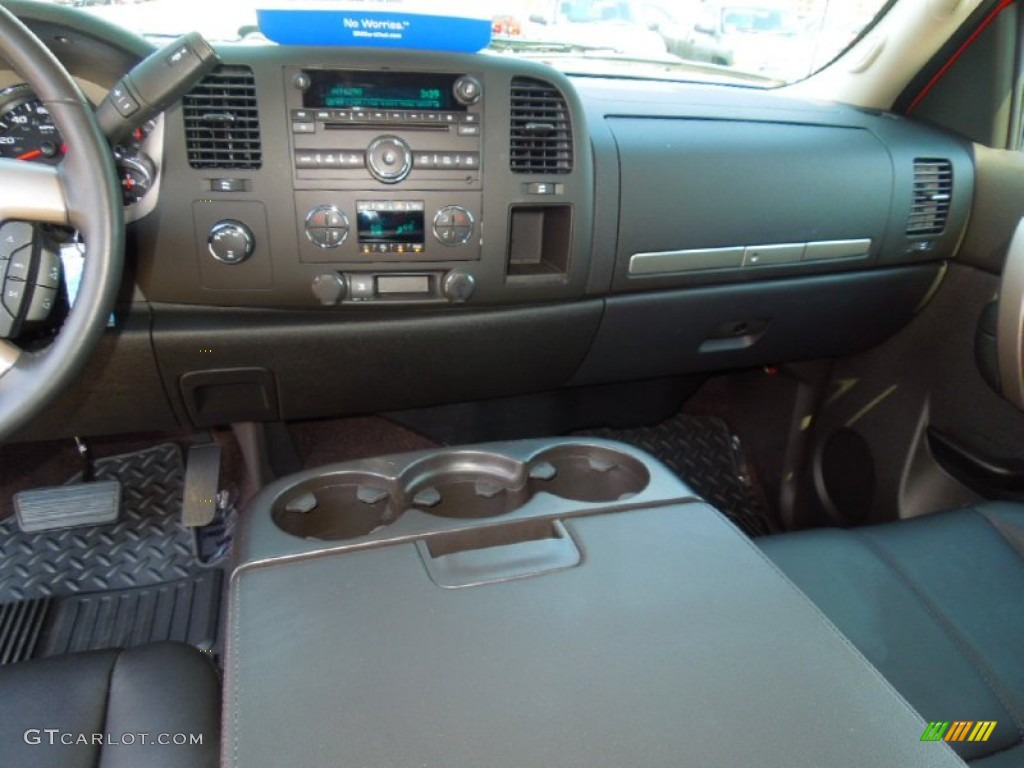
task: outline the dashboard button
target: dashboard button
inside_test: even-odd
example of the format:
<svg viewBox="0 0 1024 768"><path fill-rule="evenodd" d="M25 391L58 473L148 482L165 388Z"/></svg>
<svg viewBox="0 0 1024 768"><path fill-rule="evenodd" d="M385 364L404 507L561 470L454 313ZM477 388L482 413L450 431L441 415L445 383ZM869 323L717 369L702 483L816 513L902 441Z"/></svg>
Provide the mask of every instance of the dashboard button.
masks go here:
<svg viewBox="0 0 1024 768"><path fill-rule="evenodd" d="M466 113L461 116L460 122L467 124L478 124L480 121L480 115L475 113Z"/></svg>
<svg viewBox="0 0 1024 768"><path fill-rule="evenodd" d="M455 156L449 153L438 154L436 158L437 167L444 169L451 169L455 168Z"/></svg>
<svg viewBox="0 0 1024 768"><path fill-rule="evenodd" d="M384 111L375 110L370 113L370 119L374 122L385 122L388 120L387 113Z"/></svg>
<svg viewBox="0 0 1024 768"><path fill-rule="evenodd" d="M311 122L314 116L310 110L302 109L294 109L291 113L292 120L295 122Z"/></svg>
<svg viewBox="0 0 1024 768"><path fill-rule="evenodd" d="M459 125L457 128L457 135L462 136L480 136L480 126L473 124L464 124Z"/></svg>
<svg viewBox="0 0 1024 768"><path fill-rule="evenodd" d="M404 122L405 118L405 113L402 111L392 111L387 113L387 117L388 121L395 123L400 123Z"/></svg>
<svg viewBox="0 0 1024 768"><path fill-rule="evenodd" d="M469 169L475 169L479 168L479 155L476 153L464 153L460 155L461 161L461 167Z"/></svg>
<svg viewBox="0 0 1024 768"><path fill-rule="evenodd" d="M314 168L318 167L315 153L309 152L295 152L295 167L304 169L309 168Z"/></svg>
<svg viewBox="0 0 1024 768"><path fill-rule="evenodd" d="M337 122L352 122L354 119L354 115L352 111L348 110L335 110L332 114L333 120Z"/></svg>
<svg viewBox="0 0 1024 768"><path fill-rule="evenodd" d="M440 121L449 124L453 124L457 122L458 118L456 113L449 112L440 113Z"/></svg>
<svg viewBox="0 0 1024 768"><path fill-rule="evenodd" d="M414 111L406 112L406 122L423 122L423 113Z"/></svg>
<svg viewBox="0 0 1024 768"><path fill-rule="evenodd" d="M353 122L368 122L370 119L370 115L369 111L362 109L356 109L351 112Z"/></svg>
<svg viewBox="0 0 1024 768"><path fill-rule="evenodd" d="M418 152L414 154L414 167L418 169L433 169L435 166L433 153L423 152Z"/></svg>
<svg viewBox="0 0 1024 768"><path fill-rule="evenodd" d="M315 123L309 122L292 122L292 133L301 134L316 133L316 127Z"/></svg>
<svg viewBox="0 0 1024 768"><path fill-rule="evenodd" d="M319 121L328 121L332 120L332 110L317 110L314 114L315 119Z"/></svg>
<svg viewBox="0 0 1024 768"><path fill-rule="evenodd" d="M440 117L439 113L435 112L424 112L423 117L424 121L429 122L440 122Z"/></svg>
<svg viewBox="0 0 1024 768"><path fill-rule="evenodd" d="M362 274L355 274L348 277L349 289L349 295L352 300L361 301L372 300L375 295L374 275Z"/></svg>

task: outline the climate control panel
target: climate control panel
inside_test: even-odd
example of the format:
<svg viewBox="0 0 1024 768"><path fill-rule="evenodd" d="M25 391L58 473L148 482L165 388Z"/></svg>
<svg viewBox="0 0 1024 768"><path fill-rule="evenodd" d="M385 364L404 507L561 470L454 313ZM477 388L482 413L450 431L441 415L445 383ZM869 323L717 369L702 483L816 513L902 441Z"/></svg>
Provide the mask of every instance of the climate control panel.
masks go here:
<svg viewBox="0 0 1024 768"><path fill-rule="evenodd" d="M481 252L482 195L472 192L420 192L410 195L372 191L357 192L308 190L296 192L296 215L302 229L299 239L300 262L309 263L367 264L377 262L400 262L405 266L431 262L479 260Z"/></svg>

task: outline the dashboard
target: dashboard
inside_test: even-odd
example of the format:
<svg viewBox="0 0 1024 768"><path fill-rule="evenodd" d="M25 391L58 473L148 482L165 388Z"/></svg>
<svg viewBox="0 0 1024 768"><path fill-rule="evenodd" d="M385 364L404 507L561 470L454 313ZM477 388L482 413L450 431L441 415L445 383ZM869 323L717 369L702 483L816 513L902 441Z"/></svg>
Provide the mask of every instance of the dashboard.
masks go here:
<svg viewBox="0 0 1024 768"><path fill-rule="evenodd" d="M933 291L964 236L974 194L972 145L950 134L897 116L744 88L596 77L568 77L541 63L501 56L244 45L217 47L223 64L118 151L129 216L128 276L103 365L39 427L66 433L118 429L301 418L374 411L843 354L877 343L906 323ZM145 42L97 22L60 29L61 9L48 9L30 22L55 38L77 39L75 56L55 48L95 101L144 53ZM28 94L7 76L0 108L0 154L53 160L61 147ZM124 392L146 392L134 404L112 404Z"/></svg>

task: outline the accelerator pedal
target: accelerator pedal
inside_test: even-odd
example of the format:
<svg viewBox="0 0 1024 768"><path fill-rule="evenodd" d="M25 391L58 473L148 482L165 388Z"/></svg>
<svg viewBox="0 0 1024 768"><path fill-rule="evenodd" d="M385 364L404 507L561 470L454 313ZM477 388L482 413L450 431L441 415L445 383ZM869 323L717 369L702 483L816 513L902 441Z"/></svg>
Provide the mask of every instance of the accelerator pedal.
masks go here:
<svg viewBox="0 0 1024 768"><path fill-rule="evenodd" d="M214 520L217 510L218 485L220 477L221 451L219 444L212 442L190 446L188 453L185 474L185 482L183 495L182 518L183 525L189 528L196 528L206 526Z"/></svg>

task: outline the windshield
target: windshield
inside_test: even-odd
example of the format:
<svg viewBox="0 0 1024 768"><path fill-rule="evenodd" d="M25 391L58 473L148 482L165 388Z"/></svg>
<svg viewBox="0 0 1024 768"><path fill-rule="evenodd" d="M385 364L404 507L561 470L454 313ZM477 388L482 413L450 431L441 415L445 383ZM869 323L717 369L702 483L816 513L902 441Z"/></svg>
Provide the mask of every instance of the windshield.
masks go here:
<svg viewBox="0 0 1024 768"><path fill-rule="evenodd" d="M802 79L828 63L871 27L887 0L751 0L747 2L723 2L719 0L480 0L491 18L492 36L490 50L497 54L541 59L568 73L728 82L767 87ZM268 43L258 30L257 9L275 3L256 0L51 0L75 6L158 41L196 29L213 42Z"/></svg>

